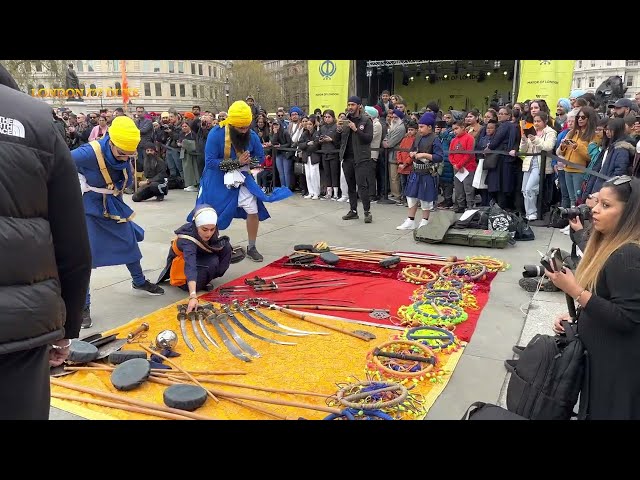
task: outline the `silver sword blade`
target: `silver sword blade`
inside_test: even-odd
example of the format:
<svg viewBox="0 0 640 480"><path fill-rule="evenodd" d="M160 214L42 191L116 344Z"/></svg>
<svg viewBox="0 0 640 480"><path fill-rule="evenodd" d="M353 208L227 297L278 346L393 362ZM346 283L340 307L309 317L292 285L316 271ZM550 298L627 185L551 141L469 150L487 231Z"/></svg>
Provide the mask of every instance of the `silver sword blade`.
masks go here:
<svg viewBox="0 0 640 480"><path fill-rule="evenodd" d="M195 335L200 344L201 344L205 350L209 351L209 347L208 346L200 334L197 323L196 324L196 319L192 317L191 320L192 327Z"/></svg>
<svg viewBox="0 0 640 480"><path fill-rule="evenodd" d="M261 355L240 337L229 323L227 319L228 315L226 313L223 315L219 315L218 318L221 323L230 334L233 339L242 350L246 353L255 358L259 358Z"/></svg>
<svg viewBox="0 0 640 480"><path fill-rule="evenodd" d="M247 362L252 362L251 358L248 357L241 351L238 348L228 337L224 331L216 314L212 313L206 318L209 322L214 328L222 340L223 343L227 348L232 355L241 360Z"/></svg>
<svg viewBox="0 0 640 480"><path fill-rule="evenodd" d="M253 337L266 342L271 343L282 345L297 345L296 343L288 342L281 341L264 337L251 331L239 321L235 315L231 312L227 312L231 321L237 325L242 331Z"/></svg>
<svg viewBox="0 0 640 480"><path fill-rule="evenodd" d="M187 346L191 351L195 351L194 347L189 340L186 329L186 320L180 320L180 325L181 331L184 341Z"/></svg>
<svg viewBox="0 0 640 480"><path fill-rule="evenodd" d="M257 315L262 319L273 325L286 330L298 333L303 333L309 335L313 334L314 335L330 335L330 333L325 332L307 331L299 330L282 324L266 316L254 307L249 308L249 310Z"/></svg>
<svg viewBox="0 0 640 480"><path fill-rule="evenodd" d="M260 322L251 315L249 313L245 308L239 308L238 311L250 321L256 325L268 331L281 335L302 337L310 335L309 333L296 333L276 330Z"/></svg>
<svg viewBox="0 0 640 480"><path fill-rule="evenodd" d="M217 348L220 348L218 343L214 340L208 331L203 320L203 316L199 316L198 321L202 331L211 344Z"/></svg>

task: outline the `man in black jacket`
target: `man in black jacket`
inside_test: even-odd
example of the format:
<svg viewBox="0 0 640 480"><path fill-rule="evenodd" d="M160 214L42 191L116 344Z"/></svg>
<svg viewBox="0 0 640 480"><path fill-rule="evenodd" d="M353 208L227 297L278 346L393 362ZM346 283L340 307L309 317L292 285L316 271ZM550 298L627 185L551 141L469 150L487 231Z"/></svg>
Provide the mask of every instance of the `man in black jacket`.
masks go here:
<svg viewBox="0 0 640 480"><path fill-rule="evenodd" d="M91 256L77 171L66 143L54 126L50 107L40 101L20 92L17 84L0 64L0 168L3 173L0 177L0 297L0 419L48 419L50 401L49 366L59 366L67 358L70 339L78 337L91 268Z"/></svg>
<svg viewBox="0 0 640 480"><path fill-rule="evenodd" d="M370 210L369 180L374 167L374 162L371 158L371 144L373 137L373 125L371 117L364 111L360 97L350 96L347 103L348 115L337 127L337 134L341 140L340 157L343 161L342 166L348 186L348 190L350 206L350 211L341 218L345 220L358 219L357 208L358 194L362 202L364 211L364 223L372 223L372 217Z"/></svg>
<svg viewBox="0 0 640 480"><path fill-rule="evenodd" d="M154 144L149 142L142 147L145 153L144 162L144 172L145 180L139 183L139 189L132 197L133 202L140 202L151 198L155 196L157 201L162 201L168 192L168 177L166 163L158 156Z"/></svg>

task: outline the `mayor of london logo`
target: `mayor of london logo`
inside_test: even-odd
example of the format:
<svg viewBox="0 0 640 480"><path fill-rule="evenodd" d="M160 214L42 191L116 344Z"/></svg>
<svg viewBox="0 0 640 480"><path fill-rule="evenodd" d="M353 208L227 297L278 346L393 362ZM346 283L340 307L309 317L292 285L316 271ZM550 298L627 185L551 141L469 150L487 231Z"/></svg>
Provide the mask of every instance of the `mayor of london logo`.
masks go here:
<svg viewBox="0 0 640 480"><path fill-rule="evenodd" d="M542 65L550 65L552 61L550 60L539 60L541 66Z"/></svg>
<svg viewBox="0 0 640 480"><path fill-rule="evenodd" d="M335 74L336 70L336 66L334 62L330 60L324 60L319 66L319 72L324 80L329 79Z"/></svg>

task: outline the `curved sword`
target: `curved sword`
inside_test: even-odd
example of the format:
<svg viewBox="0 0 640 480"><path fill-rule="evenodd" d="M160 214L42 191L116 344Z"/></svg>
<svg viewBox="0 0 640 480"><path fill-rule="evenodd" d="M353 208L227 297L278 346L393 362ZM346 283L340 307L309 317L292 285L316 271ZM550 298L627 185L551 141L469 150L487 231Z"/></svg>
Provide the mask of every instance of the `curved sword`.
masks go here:
<svg viewBox="0 0 640 480"><path fill-rule="evenodd" d="M232 355L246 362L252 362L251 358L248 357L241 351L238 348L228 337L221 326L220 321L216 313L212 313L206 318L209 322L214 328L222 340L224 344Z"/></svg>
<svg viewBox="0 0 640 480"><path fill-rule="evenodd" d="M256 325L266 330L280 335L301 337L310 335L310 333L295 333L277 330L270 327L260 322L252 316L247 311L247 310L240 306L238 306L238 311L250 321Z"/></svg>
<svg viewBox="0 0 640 480"><path fill-rule="evenodd" d="M255 338L265 341L269 343L273 343L281 345L298 345L295 343L289 342L285 342L277 340L264 337L251 331L241 323L233 313L230 310L226 312L232 322L236 324L242 331Z"/></svg>
<svg viewBox="0 0 640 480"><path fill-rule="evenodd" d="M206 313L202 310L199 310L196 315L200 326L205 336L216 348L220 348L218 343L212 338L210 334L206 328L204 321Z"/></svg>
<svg viewBox="0 0 640 480"><path fill-rule="evenodd" d="M177 317L180 323L180 327L181 331L184 341L187 346L191 351L195 351L195 349L189 340L187 335L186 326L186 314L181 311L177 314Z"/></svg>
<svg viewBox="0 0 640 480"><path fill-rule="evenodd" d="M193 311L188 314L188 317L191 321L192 327L195 335L200 344L202 345L205 350L209 351L209 349L206 343L200 334L196 321L197 321L197 315L195 311Z"/></svg>
<svg viewBox="0 0 640 480"><path fill-rule="evenodd" d="M330 333L326 332L305 331L296 329L282 324L266 316L255 307L250 306L252 307L248 307L248 310L260 317L260 318L273 325L288 331L299 333L302 333L306 335L313 335L311 334L320 335L330 335Z"/></svg>
<svg viewBox="0 0 640 480"><path fill-rule="evenodd" d="M262 356L255 350L238 335L226 319L230 316L225 312L225 314L219 315L217 318L230 334L237 344L241 349L252 357L257 358Z"/></svg>

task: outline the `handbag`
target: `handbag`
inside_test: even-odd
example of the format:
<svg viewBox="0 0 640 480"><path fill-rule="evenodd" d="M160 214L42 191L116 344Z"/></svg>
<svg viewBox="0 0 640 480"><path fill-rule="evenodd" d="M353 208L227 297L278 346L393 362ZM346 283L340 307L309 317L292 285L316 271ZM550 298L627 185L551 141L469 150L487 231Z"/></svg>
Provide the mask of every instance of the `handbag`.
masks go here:
<svg viewBox="0 0 640 480"><path fill-rule="evenodd" d="M461 420L529 420L522 416L496 405L482 402L474 402L467 410Z"/></svg>
<svg viewBox="0 0 640 480"><path fill-rule="evenodd" d="M498 154L492 153L488 153L484 155L483 169L488 170L490 170L496 168L498 164Z"/></svg>
<svg viewBox="0 0 640 480"><path fill-rule="evenodd" d="M477 189L487 189L488 187L486 183L486 178L488 171L484 169L484 158L480 157L478 160L478 165L474 173L473 181L472 182L472 186Z"/></svg>
<svg viewBox="0 0 640 480"><path fill-rule="evenodd" d="M296 161L295 163L294 161L294 175L304 175L305 173L305 167L304 163Z"/></svg>

